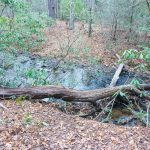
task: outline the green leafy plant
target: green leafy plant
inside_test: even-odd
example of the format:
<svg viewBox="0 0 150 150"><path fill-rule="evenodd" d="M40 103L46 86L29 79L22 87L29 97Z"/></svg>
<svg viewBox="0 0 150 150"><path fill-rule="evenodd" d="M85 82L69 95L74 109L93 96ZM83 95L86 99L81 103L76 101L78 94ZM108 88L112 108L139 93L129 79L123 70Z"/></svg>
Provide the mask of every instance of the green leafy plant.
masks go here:
<svg viewBox="0 0 150 150"><path fill-rule="evenodd" d="M28 3L24 1L18 0L10 0L12 1L6 0L1 0L1 2L3 5L7 5L12 12L13 16L11 18L7 16L0 16L0 24L1 30L0 30L2 34L0 34L0 43L3 43L0 45L0 49L9 50L14 50L12 49L21 50L29 50L34 48L38 49L42 43L44 43L46 39L44 37L44 29L47 27L52 25L52 20L48 18L48 16L44 13L39 14L38 12L32 12L30 11L31 9Z"/></svg>
<svg viewBox="0 0 150 150"><path fill-rule="evenodd" d="M142 82L138 79L134 78L131 82L131 84L135 86L135 87L139 87L139 86L141 83Z"/></svg>
<svg viewBox="0 0 150 150"><path fill-rule="evenodd" d="M41 69L41 70L32 69L28 69L25 74L26 77L32 80L32 85L35 85L33 86L38 85L47 85L51 83L47 80L48 74L45 70Z"/></svg>
<svg viewBox="0 0 150 150"><path fill-rule="evenodd" d="M17 104L22 105L22 103L26 98L26 96L18 96L20 97L16 98L16 102Z"/></svg>
<svg viewBox="0 0 150 150"><path fill-rule="evenodd" d="M127 50L123 53L122 57L124 62L126 63L127 62L129 66L135 67L133 68L140 71L144 71L148 69L149 69L150 55L150 48L146 47L143 47L143 50L139 51L138 51L134 49Z"/></svg>
<svg viewBox="0 0 150 150"><path fill-rule="evenodd" d="M101 59L97 57L89 56L88 59L88 63L92 65L97 65L95 64L101 63L102 60Z"/></svg>
<svg viewBox="0 0 150 150"><path fill-rule="evenodd" d="M30 125L32 123L33 119L32 115L29 113L27 113L24 118L24 124L26 125Z"/></svg>

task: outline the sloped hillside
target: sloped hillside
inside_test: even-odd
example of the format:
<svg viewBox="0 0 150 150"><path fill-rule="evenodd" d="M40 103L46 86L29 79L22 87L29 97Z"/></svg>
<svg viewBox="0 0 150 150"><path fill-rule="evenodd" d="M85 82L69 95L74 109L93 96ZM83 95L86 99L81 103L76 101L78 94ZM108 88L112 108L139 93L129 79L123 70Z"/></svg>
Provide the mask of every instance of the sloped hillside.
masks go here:
<svg viewBox="0 0 150 150"><path fill-rule="evenodd" d="M3 105L5 105L8 109L8 111L0 108L0 149L3 150L19 150L17 149L23 150L27 149L38 150L51 150L58 150L62 149L74 150L107 150L126 150L124 149L133 150L150 150L150 129L146 128L139 127L129 128L117 126L109 124L105 124L99 123L95 121L83 119L75 116L71 116L63 113L56 109L55 104L48 104L32 103L25 101L21 103L17 103L14 101L3 101Z"/></svg>

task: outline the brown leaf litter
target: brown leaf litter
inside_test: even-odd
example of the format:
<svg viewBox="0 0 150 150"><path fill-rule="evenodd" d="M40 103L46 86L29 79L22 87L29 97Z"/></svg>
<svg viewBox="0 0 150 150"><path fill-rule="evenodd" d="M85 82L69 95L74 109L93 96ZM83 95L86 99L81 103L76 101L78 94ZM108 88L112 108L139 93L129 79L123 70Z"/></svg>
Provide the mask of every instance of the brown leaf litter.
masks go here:
<svg viewBox="0 0 150 150"><path fill-rule="evenodd" d="M107 28L99 25L93 25L93 30L92 37L88 37L87 25L80 22L76 22L75 25L75 29L73 30L68 30L65 21L56 21L56 25L50 28L46 31L45 36L47 39L46 45L45 43L42 48L40 46L40 50L36 49L32 50L33 54L37 54L42 56L59 57L66 54L67 48L71 45L69 52L69 53L65 59L68 60L73 60L81 62L86 64L87 63L92 60L93 62L93 59L100 63L102 62L107 66L111 66L115 64L113 63L118 61L118 59L115 55L115 54L130 48L134 48L136 46L133 44L125 42L124 38L124 34L121 32L120 36L118 40L119 41L112 41L112 39L110 39L111 35L111 31Z"/></svg>
<svg viewBox="0 0 150 150"><path fill-rule="evenodd" d="M16 104L16 102L8 100L1 103L9 109L7 110L0 108L0 150L128 150L150 150L150 129L142 127L123 127L117 126L110 124L105 124L94 121L81 118L65 114L57 109L56 108L55 104L49 104L33 103L26 101L22 102L22 104Z"/></svg>

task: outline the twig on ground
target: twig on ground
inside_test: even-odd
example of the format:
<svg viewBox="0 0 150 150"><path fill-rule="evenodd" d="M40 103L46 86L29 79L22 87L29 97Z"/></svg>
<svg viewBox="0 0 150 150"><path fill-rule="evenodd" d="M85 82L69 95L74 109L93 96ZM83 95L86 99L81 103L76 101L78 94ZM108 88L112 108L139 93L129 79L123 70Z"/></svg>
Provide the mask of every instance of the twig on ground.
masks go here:
<svg viewBox="0 0 150 150"><path fill-rule="evenodd" d="M109 104L110 106L112 102L114 104L115 99L116 97L112 99L103 109L94 119L94 120L98 120L96 119L100 117L99 116L103 115L101 114L105 112L105 111L109 106ZM114 105L112 105L111 110L113 106Z"/></svg>
<svg viewBox="0 0 150 150"><path fill-rule="evenodd" d="M0 103L0 107L4 109L4 110L8 110L9 109L4 106L4 105Z"/></svg>

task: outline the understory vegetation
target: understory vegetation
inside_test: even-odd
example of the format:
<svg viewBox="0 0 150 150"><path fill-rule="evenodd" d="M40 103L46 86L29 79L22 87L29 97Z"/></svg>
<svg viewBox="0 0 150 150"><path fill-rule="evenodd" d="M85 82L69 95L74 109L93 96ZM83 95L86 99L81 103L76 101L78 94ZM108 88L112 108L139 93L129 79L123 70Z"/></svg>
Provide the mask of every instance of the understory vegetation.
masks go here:
<svg viewBox="0 0 150 150"><path fill-rule="evenodd" d="M36 47L40 49L40 45L47 39L45 38L44 37L44 29L51 26L54 22L49 18L45 12L41 13L35 12L33 12L31 7L30 4L25 1L8 1L3 0L5 1L1 1L1 7L0 26L1 26L0 33L0 44L1 42L0 48L1 50L12 51L18 51L16 50L24 51L28 51Z"/></svg>

